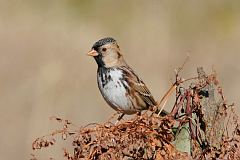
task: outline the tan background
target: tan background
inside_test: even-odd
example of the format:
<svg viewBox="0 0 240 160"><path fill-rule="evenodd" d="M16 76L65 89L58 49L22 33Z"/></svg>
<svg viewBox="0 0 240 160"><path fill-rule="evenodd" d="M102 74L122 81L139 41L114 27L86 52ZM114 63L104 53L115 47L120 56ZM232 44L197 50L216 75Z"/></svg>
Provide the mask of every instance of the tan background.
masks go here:
<svg viewBox="0 0 240 160"><path fill-rule="evenodd" d="M98 90L96 82L96 64L93 59L85 55L95 41L106 36L111 36L118 40L127 61L145 81L156 99L161 97L168 88L174 76L174 69L181 65L185 58L189 53L190 59L181 75L186 78L196 75L195 71L197 66L204 66L207 71L211 71L212 65L216 69L229 102L235 102L239 106L240 72L240 0L187 1L181 1L175 0L170 2L166 0L156 1L124 1L53 0L11 0L0 0L0 160L13 159L29 159L31 151L31 142L37 137L48 133L53 129L57 127L54 122L49 121L49 116L58 116L72 121L79 125L83 125L92 122L104 122L114 111L105 103ZM61 160L63 142L53 149L33 153L40 154L41 160L51 156Z"/></svg>

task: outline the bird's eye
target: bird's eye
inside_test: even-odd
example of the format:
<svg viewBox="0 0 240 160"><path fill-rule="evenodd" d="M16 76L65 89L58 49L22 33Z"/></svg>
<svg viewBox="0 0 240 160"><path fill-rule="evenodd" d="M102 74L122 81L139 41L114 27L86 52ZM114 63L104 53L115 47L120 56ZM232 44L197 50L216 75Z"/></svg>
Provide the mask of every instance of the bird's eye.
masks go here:
<svg viewBox="0 0 240 160"><path fill-rule="evenodd" d="M101 50L105 52L107 49L108 48L101 48L103 49Z"/></svg>

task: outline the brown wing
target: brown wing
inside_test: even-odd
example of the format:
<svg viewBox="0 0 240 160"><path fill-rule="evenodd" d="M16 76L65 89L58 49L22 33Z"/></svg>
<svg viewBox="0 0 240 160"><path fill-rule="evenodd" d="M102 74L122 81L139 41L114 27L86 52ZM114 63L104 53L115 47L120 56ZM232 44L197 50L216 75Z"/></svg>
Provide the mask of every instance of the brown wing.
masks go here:
<svg viewBox="0 0 240 160"><path fill-rule="evenodd" d="M122 68L124 72L126 77L127 77L126 79L134 90L135 91L138 93L139 93L140 98L144 101L147 105L152 106L156 105L156 102L153 97L149 90L146 86L144 82L140 79L130 67L126 66Z"/></svg>
<svg viewBox="0 0 240 160"><path fill-rule="evenodd" d="M152 106L156 105L156 102L151 94L149 90L146 86L142 81L140 81L135 83L134 83L133 87L135 90L136 91L140 94L140 96L144 101L145 102L150 106Z"/></svg>

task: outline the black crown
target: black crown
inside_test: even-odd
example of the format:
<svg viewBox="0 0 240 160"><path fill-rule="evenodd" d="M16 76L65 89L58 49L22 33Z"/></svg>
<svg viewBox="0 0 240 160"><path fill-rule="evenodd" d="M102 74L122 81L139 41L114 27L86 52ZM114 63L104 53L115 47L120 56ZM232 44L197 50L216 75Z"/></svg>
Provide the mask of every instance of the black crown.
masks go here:
<svg viewBox="0 0 240 160"><path fill-rule="evenodd" d="M108 37L106 38L100 39L99 41L95 42L95 43L92 48L97 49L102 46L109 43L113 43L117 41L116 40L110 37Z"/></svg>

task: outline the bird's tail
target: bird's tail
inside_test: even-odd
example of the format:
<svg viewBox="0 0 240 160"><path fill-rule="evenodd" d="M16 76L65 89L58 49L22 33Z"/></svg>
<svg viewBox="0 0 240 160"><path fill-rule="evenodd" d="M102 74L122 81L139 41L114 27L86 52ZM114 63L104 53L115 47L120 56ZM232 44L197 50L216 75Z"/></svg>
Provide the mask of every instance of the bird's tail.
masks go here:
<svg viewBox="0 0 240 160"><path fill-rule="evenodd" d="M170 113L165 110L162 110L160 114L160 116L165 116L169 114ZM154 112L157 114L161 111L158 109Z"/></svg>

